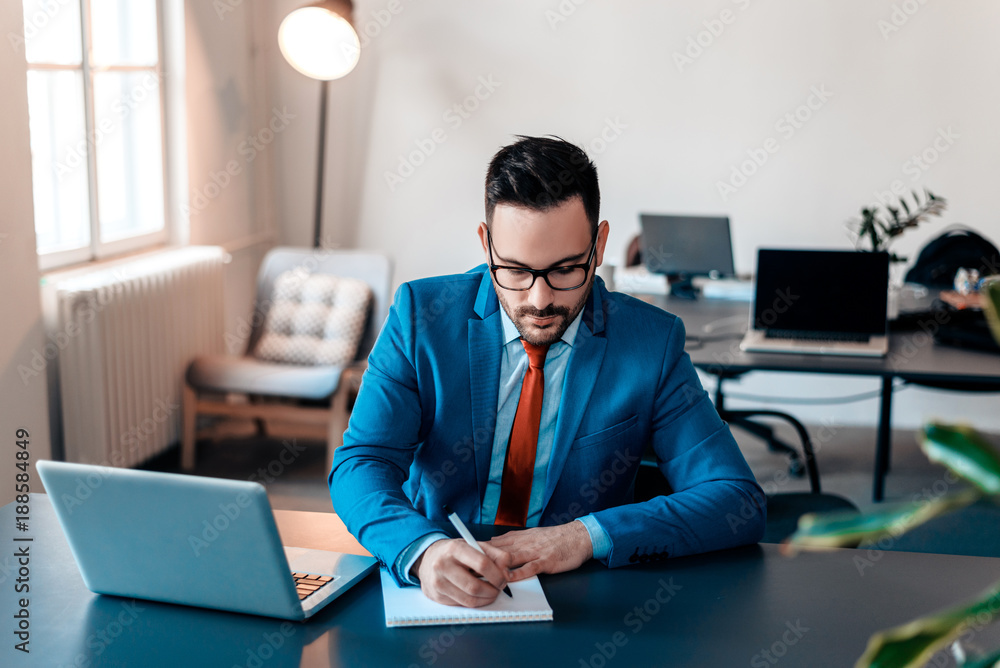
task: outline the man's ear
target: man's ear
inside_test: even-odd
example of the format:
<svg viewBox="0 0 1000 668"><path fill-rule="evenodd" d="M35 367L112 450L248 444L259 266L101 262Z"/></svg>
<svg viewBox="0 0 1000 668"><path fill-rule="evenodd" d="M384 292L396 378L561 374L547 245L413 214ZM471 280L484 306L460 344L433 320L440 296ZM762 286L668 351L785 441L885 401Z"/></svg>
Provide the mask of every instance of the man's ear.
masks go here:
<svg viewBox="0 0 1000 668"><path fill-rule="evenodd" d="M489 260L488 240L487 233L487 227L485 222L480 222L477 232L481 242L485 260L488 264Z"/></svg>
<svg viewBox="0 0 1000 668"><path fill-rule="evenodd" d="M602 265L604 252L609 233L609 224L607 220L603 220L599 225L596 243L595 258L595 267Z"/></svg>

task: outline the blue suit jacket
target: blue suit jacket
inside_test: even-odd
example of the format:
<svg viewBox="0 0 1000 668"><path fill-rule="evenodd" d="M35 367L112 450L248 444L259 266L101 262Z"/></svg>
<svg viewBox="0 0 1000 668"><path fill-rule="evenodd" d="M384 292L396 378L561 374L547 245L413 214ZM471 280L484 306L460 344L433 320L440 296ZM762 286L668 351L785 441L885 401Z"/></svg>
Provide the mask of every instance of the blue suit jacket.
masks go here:
<svg viewBox="0 0 1000 668"><path fill-rule="evenodd" d="M610 567L756 542L764 534L764 497L727 427L707 396L684 349L685 334L680 318L621 293L608 292L598 277L586 305L568 364L544 492L541 526L561 524L592 512L614 545L606 561ZM487 484L497 408L502 342L500 307L488 272L484 264L468 273L419 280L401 285L371 355L342 445L336 452L329 480L334 507L349 529L382 563L391 566L411 542L440 528L430 520L445 520L441 505L447 504L467 522L476 523ZM651 443L673 494L633 504L634 482L643 450Z"/></svg>

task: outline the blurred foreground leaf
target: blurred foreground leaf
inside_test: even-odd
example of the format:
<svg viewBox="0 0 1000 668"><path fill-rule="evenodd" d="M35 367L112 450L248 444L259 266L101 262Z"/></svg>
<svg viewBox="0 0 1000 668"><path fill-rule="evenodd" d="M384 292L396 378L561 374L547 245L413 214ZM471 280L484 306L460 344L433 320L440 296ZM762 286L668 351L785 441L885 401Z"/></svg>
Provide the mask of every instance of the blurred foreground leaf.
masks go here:
<svg viewBox="0 0 1000 668"><path fill-rule="evenodd" d="M992 496L1000 494L1000 455L995 447L981 436L972 428L965 425L949 425L930 423L924 427L920 440L922 449L930 460L943 465L957 475L965 479L980 489L984 493Z"/></svg>
<svg viewBox="0 0 1000 668"><path fill-rule="evenodd" d="M1000 345L1000 281L994 281L983 286L981 290L983 309L985 315L992 335L997 344Z"/></svg>
<svg viewBox="0 0 1000 668"><path fill-rule="evenodd" d="M928 616L876 634L871 637L866 650L856 664L856 668L915 668L924 665L936 652L956 639L966 630L967 625L982 626L991 622L1000 608L1000 586L996 585L972 602L937 614ZM975 663L970 665L988 666L992 664Z"/></svg>
<svg viewBox="0 0 1000 668"><path fill-rule="evenodd" d="M873 543L886 536L897 537L909 530L933 518L971 504L982 496L977 490L964 490L955 494L945 495L931 500L880 507L873 511L861 514L843 511L830 513L804 515L800 518L797 530L782 546L783 553L787 555L794 554L802 549L818 549L844 547L855 547L864 542Z"/></svg>
<svg viewBox="0 0 1000 668"><path fill-rule="evenodd" d="M1000 666L1000 650L987 656L975 658L966 662L961 664L962 668L995 668L996 666Z"/></svg>

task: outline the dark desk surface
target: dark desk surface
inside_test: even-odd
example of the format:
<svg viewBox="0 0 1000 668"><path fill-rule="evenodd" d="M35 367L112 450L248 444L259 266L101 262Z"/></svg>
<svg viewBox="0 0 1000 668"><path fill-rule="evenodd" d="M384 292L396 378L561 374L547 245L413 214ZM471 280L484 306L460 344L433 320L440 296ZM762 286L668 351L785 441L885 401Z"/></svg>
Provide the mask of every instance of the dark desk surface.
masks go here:
<svg viewBox="0 0 1000 668"><path fill-rule="evenodd" d="M370 576L305 624L91 594L84 586L46 496L32 495L30 536L30 573L31 655L16 652L10 631L15 602L12 550L13 504L0 508L0 526L4 526L2 614L6 617L2 666L258 666L402 666L518 666L580 666L850 666L862 652L871 633L976 594L998 578L1000 559L891 552L840 550L785 559L769 544L612 571L594 563L574 572L542 578L556 620L551 623L537 623L386 629L378 577ZM280 512L276 514L285 542L309 541L304 547L358 549L335 514ZM987 647L1000 643L986 632L972 640Z"/></svg>
<svg viewBox="0 0 1000 668"><path fill-rule="evenodd" d="M765 353L745 353L739 350L739 343L748 326L750 305L746 302L701 299L693 301L653 296L635 295L639 298L680 316L684 322L689 339L704 337L710 339L699 345L691 341L687 347L694 365L712 373L759 371L787 371L899 377L909 380L931 382L997 382L1000 391L1000 354L937 345L925 330L890 334L890 353L884 358ZM926 330L934 332L933 319L929 317Z"/></svg>

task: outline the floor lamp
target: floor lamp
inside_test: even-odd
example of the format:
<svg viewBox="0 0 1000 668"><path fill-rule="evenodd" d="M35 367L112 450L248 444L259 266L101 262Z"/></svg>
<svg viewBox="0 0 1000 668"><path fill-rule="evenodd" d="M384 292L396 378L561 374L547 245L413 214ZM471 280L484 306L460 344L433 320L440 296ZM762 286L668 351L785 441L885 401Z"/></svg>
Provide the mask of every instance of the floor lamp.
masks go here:
<svg viewBox="0 0 1000 668"><path fill-rule="evenodd" d="M352 23L353 3L349 0L329 0L311 4L294 10L286 16L279 27L278 42L282 54L291 66L304 75L321 81L316 189L313 246L318 249L321 244L321 227L326 137L328 85L329 81L341 78L353 70L360 56L360 42Z"/></svg>

